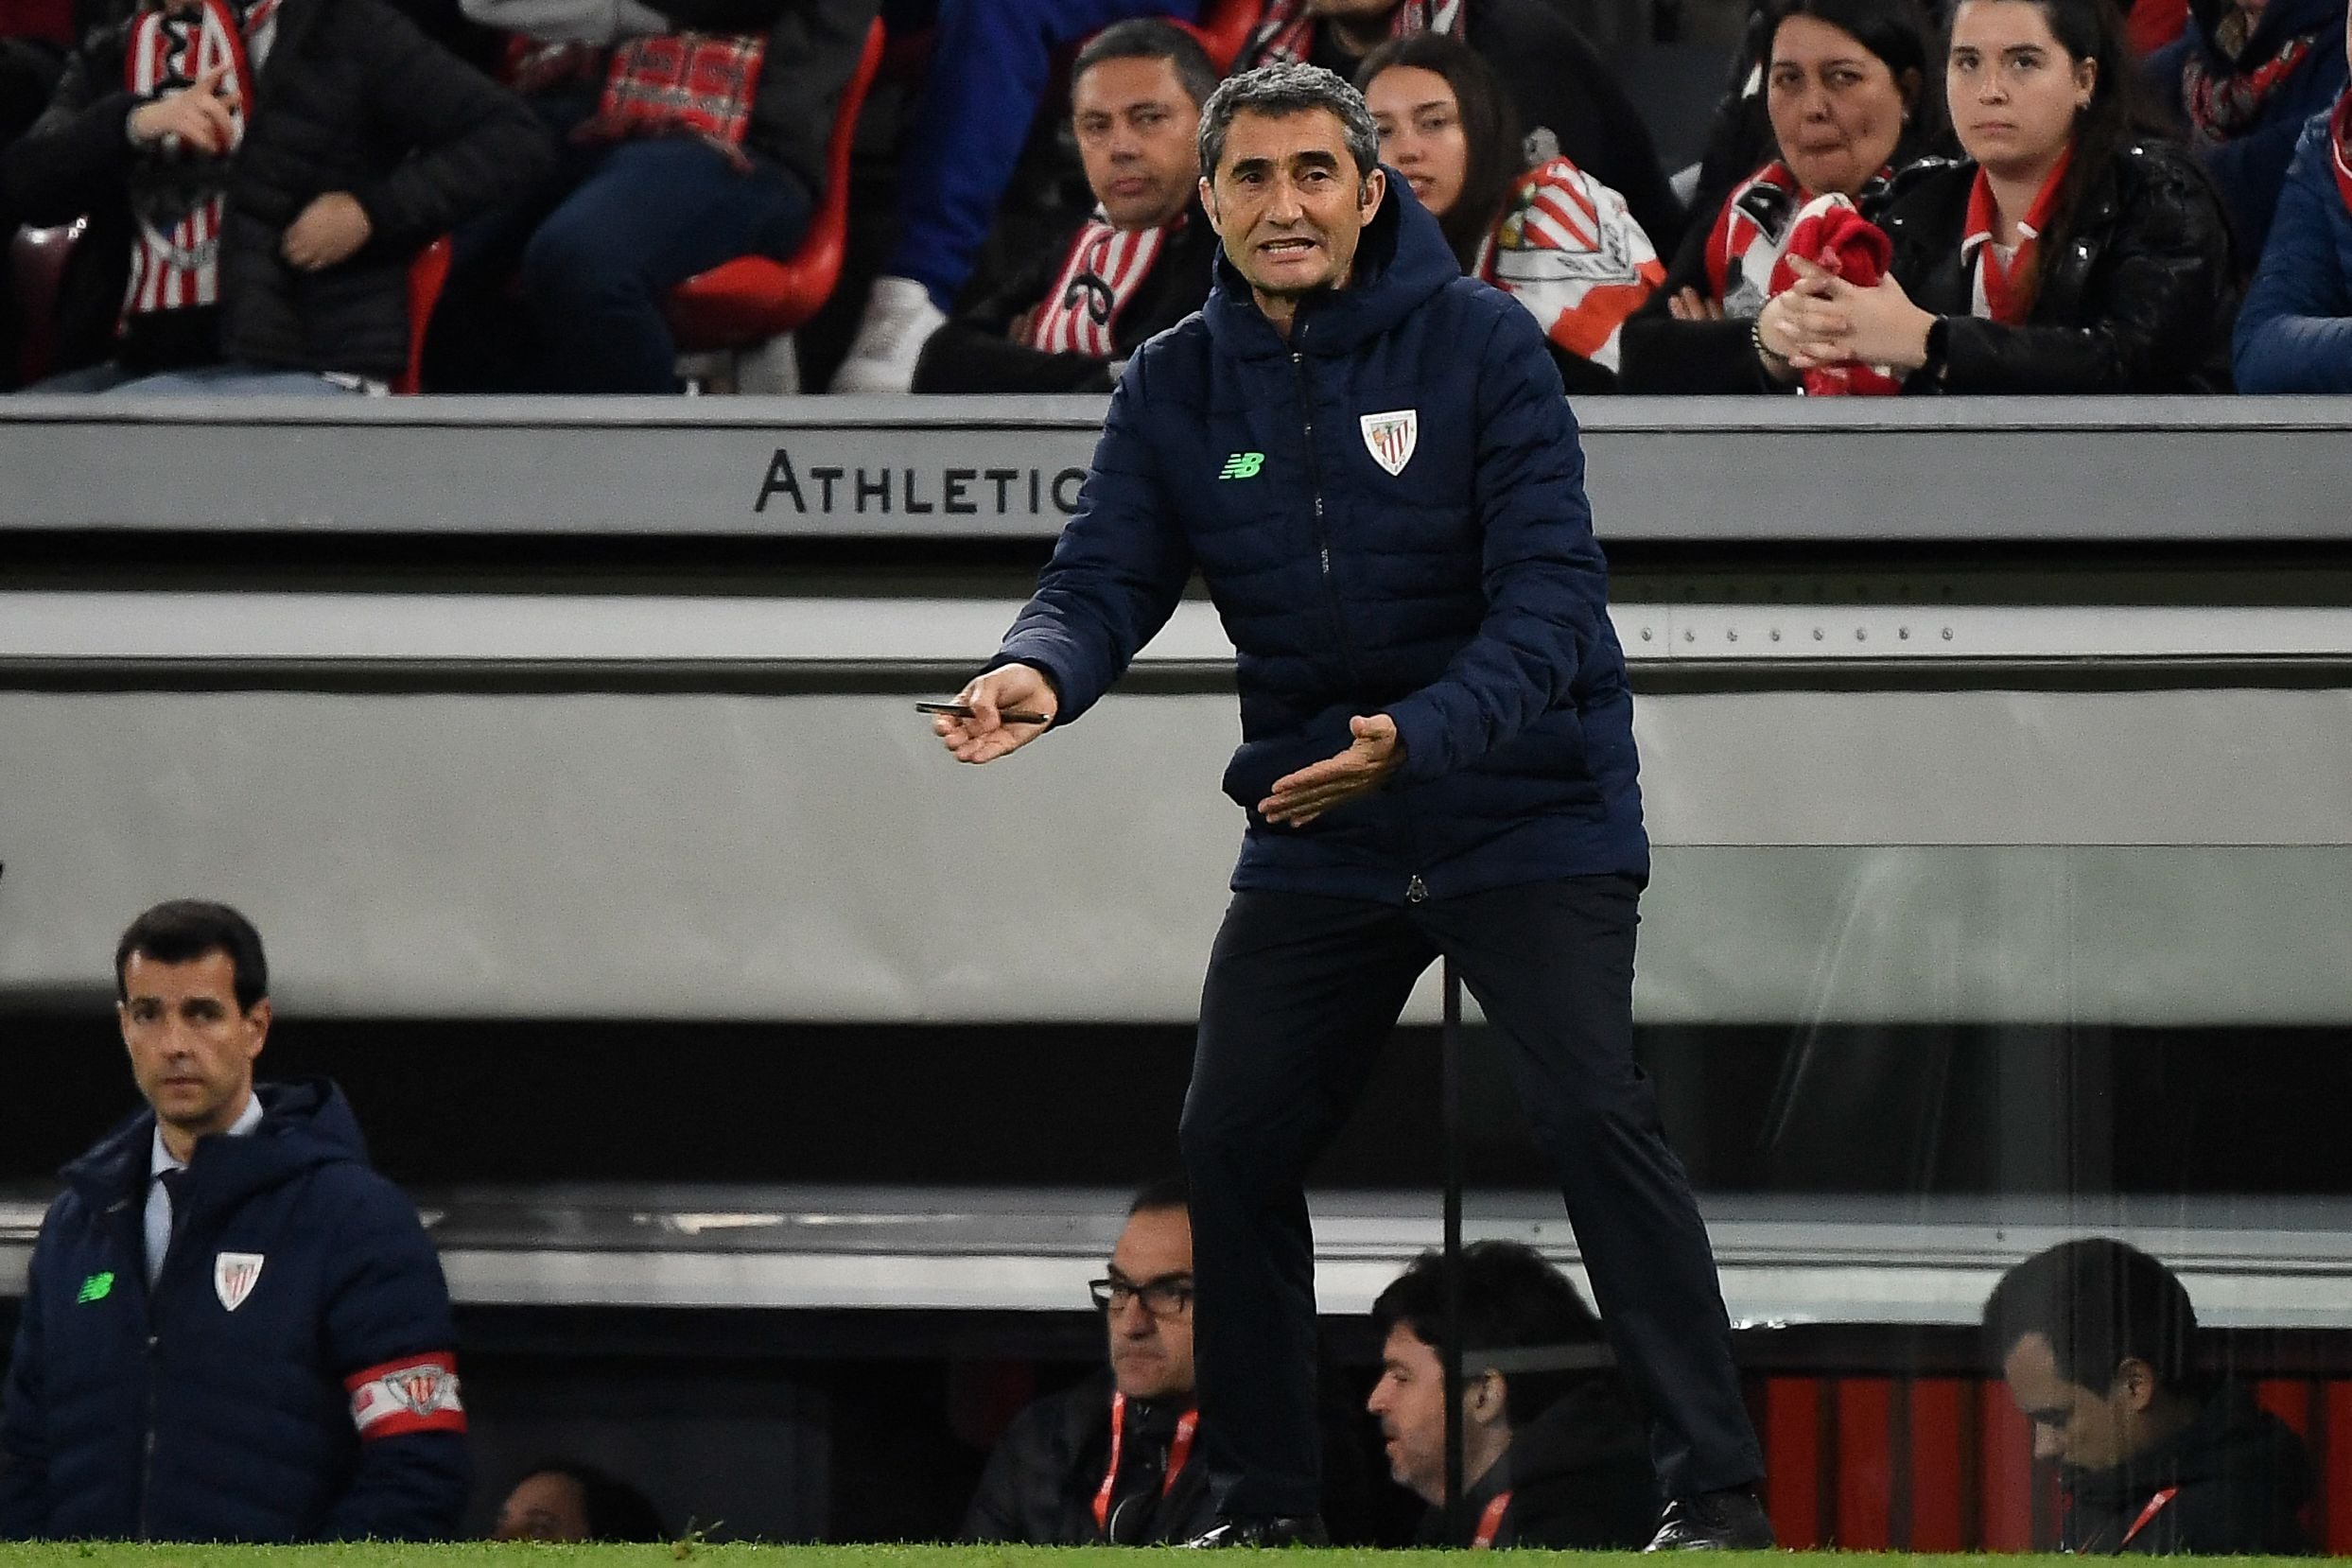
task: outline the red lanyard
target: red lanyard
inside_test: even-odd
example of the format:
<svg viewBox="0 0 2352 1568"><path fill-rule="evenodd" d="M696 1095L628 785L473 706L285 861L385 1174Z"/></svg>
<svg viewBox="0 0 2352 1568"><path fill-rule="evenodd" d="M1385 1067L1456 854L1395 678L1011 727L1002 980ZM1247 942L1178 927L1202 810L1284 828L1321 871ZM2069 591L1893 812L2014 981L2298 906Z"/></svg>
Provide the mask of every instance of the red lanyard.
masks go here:
<svg viewBox="0 0 2352 1568"><path fill-rule="evenodd" d="M1112 1500L1122 1455L1126 1397L1115 1391L1111 1406L1111 1438L1108 1468L1094 1499L1092 1512L1099 1530L1107 1532ZM1186 1410L1176 1424L1159 1493L1163 1499L1170 1493L1188 1460L1196 1432L1198 1418L1196 1410Z"/></svg>
<svg viewBox="0 0 2352 1568"><path fill-rule="evenodd" d="M1487 1549L1492 1547L1512 1497L1510 1490L1506 1490L1493 1497L1484 1509L1471 1543L1471 1549Z"/></svg>
<svg viewBox="0 0 2352 1568"><path fill-rule="evenodd" d="M2164 1489L2154 1493L2132 1524L2124 1533L2117 1548L2118 1553L2134 1540L2174 1498L2179 1489L2175 1487Z"/></svg>

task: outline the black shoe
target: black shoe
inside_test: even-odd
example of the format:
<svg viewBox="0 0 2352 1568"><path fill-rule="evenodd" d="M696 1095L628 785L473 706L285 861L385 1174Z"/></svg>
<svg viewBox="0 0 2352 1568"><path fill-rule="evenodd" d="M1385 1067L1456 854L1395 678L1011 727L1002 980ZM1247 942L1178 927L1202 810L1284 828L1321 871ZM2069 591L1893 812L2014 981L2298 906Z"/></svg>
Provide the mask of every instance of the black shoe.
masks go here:
<svg viewBox="0 0 2352 1568"><path fill-rule="evenodd" d="M1214 1527L1184 1543L1190 1549L1246 1547L1329 1546L1330 1539L1322 1519L1315 1515L1221 1520Z"/></svg>
<svg viewBox="0 0 2352 1568"><path fill-rule="evenodd" d="M1775 1547L1775 1537L1765 1511L1751 1490L1738 1487L1669 1501L1646 1551L1710 1550L1768 1550Z"/></svg>

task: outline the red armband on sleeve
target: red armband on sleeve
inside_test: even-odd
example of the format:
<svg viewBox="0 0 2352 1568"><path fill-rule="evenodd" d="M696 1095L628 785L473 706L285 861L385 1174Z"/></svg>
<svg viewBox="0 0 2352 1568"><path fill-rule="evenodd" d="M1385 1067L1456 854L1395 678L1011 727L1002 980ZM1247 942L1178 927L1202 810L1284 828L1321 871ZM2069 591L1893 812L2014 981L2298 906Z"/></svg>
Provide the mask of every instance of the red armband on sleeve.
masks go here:
<svg viewBox="0 0 2352 1568"><path fill-rule="evenodd" d="M421 1432L466 1432L467 1422L462 1401L454 1353L435 1350L399 1359L356 1372L343 1381L350 1397L352 1418L360 1438L367 1441Z"/></svg>

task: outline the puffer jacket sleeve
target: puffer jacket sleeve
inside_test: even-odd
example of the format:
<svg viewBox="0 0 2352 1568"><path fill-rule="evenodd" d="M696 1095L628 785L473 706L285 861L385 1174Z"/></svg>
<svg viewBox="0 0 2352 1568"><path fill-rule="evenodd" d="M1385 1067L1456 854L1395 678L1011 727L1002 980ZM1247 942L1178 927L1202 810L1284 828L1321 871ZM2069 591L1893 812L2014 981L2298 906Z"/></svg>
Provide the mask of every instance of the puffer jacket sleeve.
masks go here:
<svg viewBox="0 0 2352 1568"><path fill-rule="evenodd" d="M2334 179L2328 113L2309 120L2282 192L2267 247L2237 324L2234 359L2238 389L2250 392L2352 392L2352 276L2347 276L2345 259L2352 254L2352 221Z"/></svg>
<svg viewBox="0 0 2352 1568"><path fill-rule="evenodd" d="M1540 331L1524 312L1514 309L1498 322L1484 347L1478 384L1475 500L1483 533L1483 584L1488 607L1477 635L1455 654L1439 679L1387 707L1406 749L1402 775L1416 783L1443 776L1502 746L1548 711L1573 704L1576 676L1602 631L1607 566L1593 531L1577 428Z"/></svg>
<svg viewBox="0 0 2352 1568"><path fill-rule="evenodd" d="M1113 395L1075 514L1066 525L1031 600L1019 614L989 669L1019 662L1043 671L1060 701L1056 724L1071 723L1100 699L1174 612L1193 567L1192 550L1145 433L1150 418L1172 416L1151 409L1148 382L1153 353L1132 359Z"/></svg>
<svg viewBox="0 0 2352 1568"><path fill-rule="evenodd" d="M45 1534L49 1518L47 1416L44 1322L55 1270L53 1236L59 1231L54 1206L36 1244L4 1389L0 1394L0 1540L36 1539Z"/></svg>
<svg viewBox="0 0 2352 1568"><path fill-rule="evenodd" d="M2141 392L2181 390L2221 346L2233 283L2228 225L2204 175L2180 156L2144 148L2123 154L2142 166L2137 188L2117 217L2095 296L2084 299L2086 324L2005 324L1971 316L1949 317L1946 367L1938 390L1948 392Z"/></svg>
<svg viewBox="0 0 2352 1568"><path fill-rule="evenodd" d="M424 244L526 192L553 164L553 139L519 97L496 84L426 37L405 16L378 0L340 0L337 16L343 41L365 56L370 117L421 148L366 189L352 192L367 214L378 246L407 249Z"/></svg>
<svg viewBox="0 0 2352 1568"><path fill-rule="evenodd" d="M370 1174L354 1193L338 1243L322 1328L331 1366L355 1393L375 1375L433 1357L447 1357L454 1369L455 1334L445 1281L430 1241L409 1201L388 1183ZM428 1540L454 1535L471 1484L462 1410L438 1409L420 1419L390 1420L361 1433L358 1462L350 1486L329 1512L321 1532L322 1539Z"/></svg>
<svg viewBox="0 0 2352 1568"><path fill-rule="evenodd" d="M120 28L96 36L72 55L44 113L25 134L0 153L0 208L9 209L14 219L41 226L66 223L120 192L139 156L127 138L128 119L141 100L122 87Z"/></svg>

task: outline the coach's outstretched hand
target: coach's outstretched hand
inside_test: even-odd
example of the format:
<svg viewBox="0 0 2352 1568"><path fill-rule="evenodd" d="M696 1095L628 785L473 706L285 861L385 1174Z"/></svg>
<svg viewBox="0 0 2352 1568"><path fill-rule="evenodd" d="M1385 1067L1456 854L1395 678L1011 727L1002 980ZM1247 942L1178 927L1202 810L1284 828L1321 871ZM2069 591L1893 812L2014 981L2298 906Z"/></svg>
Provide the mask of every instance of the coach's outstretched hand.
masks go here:
<svg viewBox="0 0 2352 1568"><path fill-rule="evenodd" d="M1350 720L1354 740L1343 753L1276 780L1270 794L1259 806L1260 814L1269 823L1303 826L1333 808L1373 793L1404 761L1405 754L1393 720L1384 713Z"/></svg>
<svg viewBox="0 0 2352 1568"><path fill-rule="evenodd" d="M960 692L958 701L975 710L969 719L942 714L933 720L933 729L958 761L983 764L1014 751L1043 733L1048 724L1004 723L1001 716L1004 711L1043 714L1049 722L1058 713L1058 695L1040 671L1030 666L1017 663L999 668L973 680Z"/></svg>

